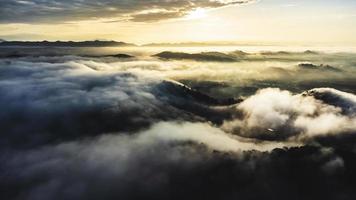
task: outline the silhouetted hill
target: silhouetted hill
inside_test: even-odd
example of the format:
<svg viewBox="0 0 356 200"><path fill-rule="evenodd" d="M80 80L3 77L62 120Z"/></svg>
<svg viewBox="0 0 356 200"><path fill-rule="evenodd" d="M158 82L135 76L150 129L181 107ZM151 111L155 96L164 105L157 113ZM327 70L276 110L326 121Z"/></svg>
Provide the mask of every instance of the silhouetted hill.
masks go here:
<svg viewBox="0 0 356 200"><path fill-rule="evenodd" d="M55 42L47 41L4 41L0 43L0 46L29 46L34 47L32 46L51 47L105 47L126 46L136 46L135 44L113 41L102 41L97 40L93 41L81 41L77 42L71 41L53 41Z"/></svg>
<svg viewBox="0 0 356 200"><path fill-rule="evenodd" d="M226 62L233 62L237 61L236 57L234 56L218 52L209 52L195 53L191 54L189 53L175 52L166 51L153 55L154 57L158 57L162 59L174 59L179 60L183 59L201 61L207 61Z"/></svg>
<svg viewBox="0 0 356 200"><path fill-rule="evenodd" d="M188 42L168 43L151 43L142 45L142 46L151 47L201 47L222 46L260 46L269 45L257 42L244 42L222 41L208 41L206 42Z"/></svg>
<svg viewBox="0 0 356 200"><path fill-rule="evenodd" d="M335 72L341 72L341 70L335 67L328 65L320 64L322 65L315 65L311 63L301 63L298 65L299 69L306 70L321 70Z"/></svg>

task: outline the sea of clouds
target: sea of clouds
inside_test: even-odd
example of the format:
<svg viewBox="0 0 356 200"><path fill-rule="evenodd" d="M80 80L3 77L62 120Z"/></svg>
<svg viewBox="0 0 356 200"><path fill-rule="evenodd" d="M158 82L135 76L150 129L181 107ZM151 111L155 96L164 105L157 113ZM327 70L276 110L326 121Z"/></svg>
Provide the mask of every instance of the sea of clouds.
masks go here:
<svg viewBox="0 0 356 200"><path fill-rule="evenodd" d="M356 94L332 88L311 88L303 92L296 92L278 88L262 87L252 94L239 97L237 93L229 100L205 94L199 90L178 82L182 80L188 83L203 84L212 77L225 87L235 87L243 78L246 85L263 80L278 80L281 88L285 88L283 75L258 75L261 68L257 66L246 69L247 61L235 67L230 63L220 67L220 63L184 61L164 61L157 59L141 59L108 61L78 57L50 57L40 57L6 58L0 59L0 124L2 138L0 142L0 195L6 199L191 199L258 199L262 197L276 199L297 198L353 199L356 195L353 189L355 185L356 148L354 144L356 137ZM309 74L322 69L313 67L306 72L299 68L297 60L280 68L302 78L304 73ZM332 77L346 76L346 72L354 69L342 69L325 73L332 83ZM270 70L276 67L263 65L263 69Z"/></svg>

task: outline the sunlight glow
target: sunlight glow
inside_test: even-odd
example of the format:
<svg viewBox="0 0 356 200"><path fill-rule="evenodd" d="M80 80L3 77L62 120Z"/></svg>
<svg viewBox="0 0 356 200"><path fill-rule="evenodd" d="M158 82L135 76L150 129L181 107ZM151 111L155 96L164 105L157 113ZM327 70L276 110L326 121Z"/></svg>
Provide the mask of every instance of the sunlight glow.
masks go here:
<svg viewBox="0 0 356 200"><path fill-rule="evenodd" d="M193 11L188 14L187 19L199 19L203 18L207 16L206 10L201 8L199 8Z"/></svg>

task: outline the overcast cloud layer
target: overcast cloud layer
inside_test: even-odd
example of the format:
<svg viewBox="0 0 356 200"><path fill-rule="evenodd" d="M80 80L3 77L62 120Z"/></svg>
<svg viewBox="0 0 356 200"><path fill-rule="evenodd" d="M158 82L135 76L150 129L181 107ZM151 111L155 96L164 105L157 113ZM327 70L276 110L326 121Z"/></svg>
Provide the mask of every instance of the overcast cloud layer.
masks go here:
<svg viewBox="0 0 356 200"><path fill-rule="evenodd" d="M4 23L16 22L25 23L58 22L97 19L114 18L119 18L123 20L128 20L140 22L165 20L166 19L181 17L198 8L217 8L227 6L247 3L253 0L105 0L101 1L87 0L65 0L61 1L53 0L4 0L0 2L0 22Z"/></svg>

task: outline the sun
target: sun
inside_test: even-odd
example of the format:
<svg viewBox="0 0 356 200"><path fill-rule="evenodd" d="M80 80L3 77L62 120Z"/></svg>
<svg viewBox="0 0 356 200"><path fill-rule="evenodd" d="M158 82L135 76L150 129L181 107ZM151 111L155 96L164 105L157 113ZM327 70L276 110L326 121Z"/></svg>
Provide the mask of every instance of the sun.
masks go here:
<svg viewBox="0 0 356 200"><path fill-rule="evenodd" d="M186 18L189 19L198 19L203 18L207 16L207 12L206 10L201 8L199 8L195 9L196 10L190 12L187 16Z"/></svg>

